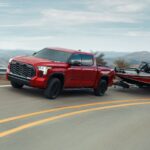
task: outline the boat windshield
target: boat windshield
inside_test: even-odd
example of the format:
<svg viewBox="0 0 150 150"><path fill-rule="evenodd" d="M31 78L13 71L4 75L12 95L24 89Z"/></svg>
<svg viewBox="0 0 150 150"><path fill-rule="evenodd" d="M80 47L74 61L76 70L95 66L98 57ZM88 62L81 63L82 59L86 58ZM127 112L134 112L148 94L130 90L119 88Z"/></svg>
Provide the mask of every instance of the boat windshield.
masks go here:
<svg viewBox="0 0 150 150"><path fill-rule="evenodd" d="M143 72L150 73L150 63L143 62L139 67L139 70Z"/></svg>

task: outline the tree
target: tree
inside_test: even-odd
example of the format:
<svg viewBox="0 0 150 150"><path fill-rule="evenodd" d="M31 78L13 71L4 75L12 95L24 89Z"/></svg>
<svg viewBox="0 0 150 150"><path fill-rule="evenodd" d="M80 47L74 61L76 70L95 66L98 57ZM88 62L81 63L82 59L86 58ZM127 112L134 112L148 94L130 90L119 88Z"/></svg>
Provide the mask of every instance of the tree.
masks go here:
<svg viewBox="0 0 150 150"><path fill-rule="evenodd" d="M122 58L118 58L118 59L114 61L115 66L119 68L126 68L130 67L130 64L127 62Z"/></svg>
<svg viewBox="0 0 150 150"><path fill-rule="evenodd" d="M108 63L104 60L104 56L106 56L102 53L100 53L96 58L97 65L107 66L105 65Z"/></svg>
<svg viewBox="0 0 150 150"><path fill-rule="evenodd" d="M101 66L106 66L107 63L104 59L105 54L104 56L104 54L97 51L91 51L94 55L95 56L97 65L99 66L103 65Z"/></svg>

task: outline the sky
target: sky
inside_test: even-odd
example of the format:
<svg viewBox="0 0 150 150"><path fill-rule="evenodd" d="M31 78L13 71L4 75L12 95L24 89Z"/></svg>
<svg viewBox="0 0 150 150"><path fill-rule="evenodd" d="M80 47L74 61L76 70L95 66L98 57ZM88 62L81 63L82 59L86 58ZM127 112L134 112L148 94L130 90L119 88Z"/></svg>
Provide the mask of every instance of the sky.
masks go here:
<svg viewBox="0 0 150 150"><path fill-rule="evenodd" d="M80 49L88 51L90 50L109 51L124 51L128 52L137 51L150 51L150 0L75 0L7 0L0 0L0 49L35 49L39 50L45 47L61 47L75 49Z"/></svg>

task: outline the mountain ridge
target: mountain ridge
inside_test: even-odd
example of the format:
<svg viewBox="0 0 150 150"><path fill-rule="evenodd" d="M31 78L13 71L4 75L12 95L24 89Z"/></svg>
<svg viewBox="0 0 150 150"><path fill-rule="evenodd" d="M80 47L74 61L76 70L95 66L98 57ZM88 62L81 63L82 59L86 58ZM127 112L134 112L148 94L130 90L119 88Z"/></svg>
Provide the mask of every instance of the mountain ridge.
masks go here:
<svg viewBox="0 0 150 150"><path fill-rule="evenodd" d="M131 64L138 64L142 62L143 61L149 62L150 60L150 51L144 51L130 52L132 53L128 52L123 52L111 51L103 52L105 51L101 51L98 53L102 53L104 54L104 58L108 63L108 65L112 65L115 60L119 58L124 59L130 63ZM18 50L19 49L13 50L6 50L0 49L0 67L7 67L8 62L10 58L17 56L31 55L36 51L34 50L26 50L22 49Z"/></svg>

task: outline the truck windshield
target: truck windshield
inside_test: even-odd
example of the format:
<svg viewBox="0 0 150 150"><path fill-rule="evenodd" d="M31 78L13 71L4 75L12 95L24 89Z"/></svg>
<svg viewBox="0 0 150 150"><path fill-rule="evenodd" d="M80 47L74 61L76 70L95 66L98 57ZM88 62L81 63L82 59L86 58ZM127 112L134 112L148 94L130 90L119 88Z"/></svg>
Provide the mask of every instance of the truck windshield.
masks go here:
<svg viewBox="0 0 150 150"><path fill-rule="evenodd" d="M33 55L35 57L46 59L54 61L63 62L67 62L72 53L60 51L58 50L46 49L44 49L40 51Z"/></svg>

